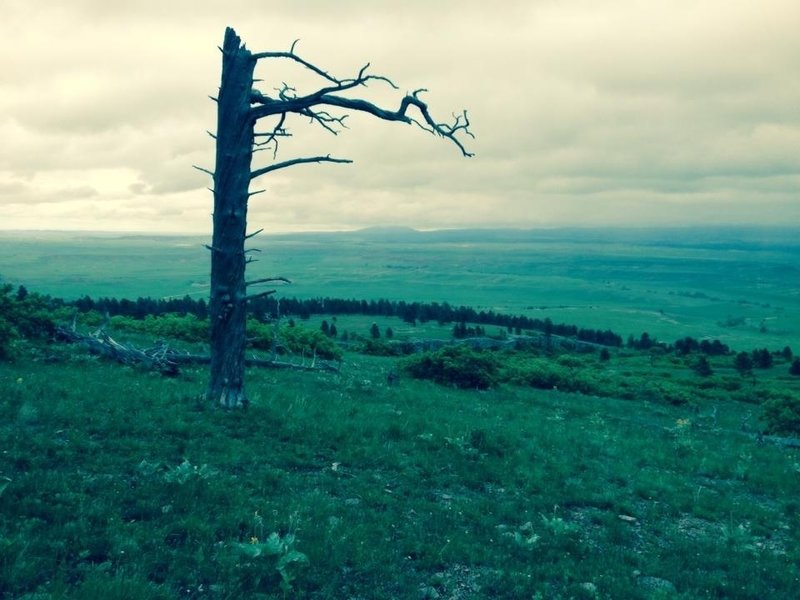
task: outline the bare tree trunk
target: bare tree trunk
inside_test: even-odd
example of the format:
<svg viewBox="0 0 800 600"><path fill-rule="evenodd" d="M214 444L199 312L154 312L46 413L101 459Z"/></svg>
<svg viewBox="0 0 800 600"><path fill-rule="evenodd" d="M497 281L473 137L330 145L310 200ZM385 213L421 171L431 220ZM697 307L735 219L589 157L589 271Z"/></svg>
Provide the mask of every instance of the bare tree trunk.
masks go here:
<svg viewBox="0 0 800 600"><path fill-rule="evenodd" d="M214 195L213 238L211 248L211 284L209 310L210 318L210 376L207 398L225 408L243 407L248 403L244 388L246 332L246 310L245 257L246 219L254 135L254 120L250 114L250 100L254 69L256 62L232 29L227 28L222 49L223 59L221 81L218 100L218 116L216 142L216 163L214 171Z"/></svg>
<svg viewBox="0 0 800 600"><path fill-rule="evenodd" d="M278 152L279 139L290 135L285 126L288 114L302 115L333 134L343 125L346 117L330 114L324 106L367 113L379 119L417 125L424 130L452 141L465 156L471 156L457 136L463 134L472 137L467 114L454 115L452 124L435 122L420 94L426 90L420 89L404 96L396 110L382 108L363 99L336 95L376 81L398 89L387 77L367 74L368 63L353 78L339 79L303 59L294 52L296 41L288 52L262 52L253 54L244 47L233 29L227 27L222 49L223 61L219 95L215 170L196 168L214 176L213 240L211 245L210 346L210 378L206 398L227 409L247 406L244 384L245 365L247 284L244 275L247 262L245 252L247 206L250 181L277 170L297 165L315 163L349 163L353 161L324 155L296 158L272 163L252 171L251 165L256 137L259 149L271 149L274 159ZM286 84L268 96L252 88L254 68L259 59L288 59L310 70L325 81L325 86L306 96L298 96L293 88ZM255 122L269 118L275 119L271 131L255 133ZM281 276L248 282L254 284L272 281L289 281ZM272 294L274 289L251 296L255 297ZM417 117L408 116L410 108L418 113Z"/></svg>

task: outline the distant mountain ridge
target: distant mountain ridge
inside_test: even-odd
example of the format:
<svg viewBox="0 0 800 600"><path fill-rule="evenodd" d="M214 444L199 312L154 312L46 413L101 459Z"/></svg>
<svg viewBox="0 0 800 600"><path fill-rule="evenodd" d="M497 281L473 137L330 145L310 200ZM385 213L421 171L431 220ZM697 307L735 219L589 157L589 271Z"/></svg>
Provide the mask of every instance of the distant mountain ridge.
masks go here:
<svg viewBox="0 0 800 600"><path fill-rule="evenodd" d="M579 243L612 243L722 249L743 247L795 251L800 251L800 227L731 226L586 228L574 227L517 229L513 228L471 228L420 230L405 226L373 226L352 231L318 231L271 233L267 231L253 241L256 246L259 240L304 241L317 240L321 242L343 240L354 242L403 244L436 243L465 244L512 243L556 243L560 242ZM211 237L200 234L167 234L140 232L49 231L34 231L0 230L0 243L23 239L58 239L81 240L109 243L118 240L145 242L149 240L201 243Z"/></svg>
<svg viewBox="0 0 800 600"><path fill-rule="evenodd" d="M389 226L385 227L372 227L351 231L325 232L308 232L265 234L267 238L280 239L307 239L311 236L321 239L342 239L389 243L522 243L528 242L613 243L644 245L658 245L721 249L742 247L767 247L786 250L800 250L800 227L738 227L718 226L654 228L552 228L546 229L480 228L420 230L409 227Z"/></svg>

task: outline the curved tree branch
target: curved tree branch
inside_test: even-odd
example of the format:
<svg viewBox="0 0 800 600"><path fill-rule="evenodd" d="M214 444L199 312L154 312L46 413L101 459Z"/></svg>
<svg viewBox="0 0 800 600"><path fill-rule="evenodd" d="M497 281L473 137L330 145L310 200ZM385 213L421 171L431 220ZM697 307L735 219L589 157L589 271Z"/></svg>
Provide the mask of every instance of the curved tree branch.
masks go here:
<svg viewBox="0 0 800 600"><path fill-rule="evenodd" d="M338 163L351 163L354 161L347 159L341 159L333 158L328 155L326 156L322 156L293 159L267 166L260 169L253 170L250 175L251 180L270 172L299 164L327 162Z"/></svg>
<svg viewBox="0 0 800 600"><path fill-rule="evenodd" d="M399 121L418 125L424 130L448 139L457 146L465 157L471 157L475 155L467 151L463 144L455 135L460 131L473 138L475 137L469 129L470 123L466 109L461 115L455 115L453 123L437 123L431 115L427 104L417 96L422 90L418 90L413 93L407 95L401 100L400 107L395 111L386 110L362 99L354 99L330 95L326 95L321 98L319 103L368 113L387 121ZM417 108L428 128L424 126L407 114L409 106L413 106Z"/></svg>
<svg viewBox="0 0 800 600"><path fill-rule="evenodd" d="M364 99L334 95L364 85L371 81L380 81L398 89L390 79L384 76L367 74L369 63L363 66L355 77L350 79L339 79L294 54L295 41L290 52L265 52L252 55L256 60L262 58L291 58L335 85L326 86L306 96L297 96L295 89L285 83L277 92L279 97L273 98L253 89L250 102L255 105L251 110L251 117L255 120L278 114L282 115L281 126L285 115L290 112L306 116L335 135L337 131L331 124L345 126L343 122L347 115L335 117L324 111L313 110L318 106L327 105L367 113L386 121L398 121L416 125L426 131L450 139L467 158L473 156L457 137L460 132L475 139L469 128L470 123L466 109L461 115L453 115L453 123L438 123L431 115L427 103L420 99L419 94L428 90L421 88L403 97L397 110L384 109ZM406 113L411 105L420 112L421 119L414 119Z"/></svg>
<svg viewBox="0 0 800 600"><path fill-rule="evenodd" d="M295 61L327 80L338 84L339 80L329 74L321 69L299 57L294 52L294 48L297 42L296 40L292 45L290 52L266 52L254 53L251 55L252 59L257 60L265 58L287 58Z"/></svg>
<svg viewBox="0 0 800 600"><path fill-rule="evenodd" d="M263 278L255 280L247 281L246 280L245 285L248 286L253 285L270 282L281 282L291 284L292 282L288 279L284 277L280 276Z"/></svg>

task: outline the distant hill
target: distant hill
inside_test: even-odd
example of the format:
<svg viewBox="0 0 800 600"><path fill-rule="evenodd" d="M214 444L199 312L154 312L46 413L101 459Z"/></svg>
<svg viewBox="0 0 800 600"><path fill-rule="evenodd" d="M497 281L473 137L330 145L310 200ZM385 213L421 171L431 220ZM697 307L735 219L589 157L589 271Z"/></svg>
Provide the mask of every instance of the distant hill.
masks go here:
<svg viewBox="0 0 800 600"><path fill-rule="evenodd" d="M256 239L312 241L340 240L394 243L502 243L525 242L615 243L721 249L742 247L784 250L800 249L800 227L758 227L732 226L583 228L573 227L521 229L509 228L471 228L420 230L404 226L377 226L349 231L322 231L271 233L267 230ZM0 243L18 240L76 241L81 240L108 243L119 241L138 243L172 241L190 243L205 243L211 234L163 234L143 232L35 231L0 230Z"/></svg>

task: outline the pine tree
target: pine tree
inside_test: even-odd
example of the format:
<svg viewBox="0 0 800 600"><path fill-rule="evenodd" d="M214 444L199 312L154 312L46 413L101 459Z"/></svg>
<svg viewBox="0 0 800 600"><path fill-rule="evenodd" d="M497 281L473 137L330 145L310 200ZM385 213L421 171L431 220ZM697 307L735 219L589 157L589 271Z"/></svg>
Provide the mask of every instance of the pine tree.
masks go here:
<svg viewBox="0 0 800 600"><path fill-rule="evenodd" d="M800 376L800 358L795 358L792 363L789 370L789 373L794 376Z"/></svg>
<svg viewBox="0 0 800 600"><path fill-rule="evenodd" d="M737 354L734 360L734 366L737 371L743 376L744 376L752 372L753 366L753 361L751 357L748 353L743 351Z"/></svg>
<svg viewBox="0 0 800 600"><path fill-rule="evenodd" d="M694 369L697 374L702 377L708 377L713 374L713 370L710 364L708 359L705 355L701 355L698 359L694 366Z"/></svg>

